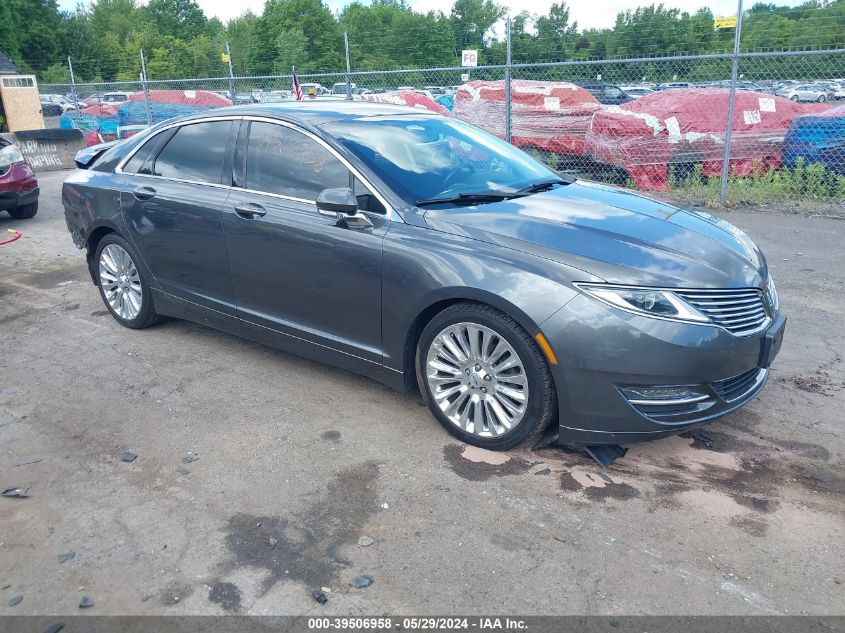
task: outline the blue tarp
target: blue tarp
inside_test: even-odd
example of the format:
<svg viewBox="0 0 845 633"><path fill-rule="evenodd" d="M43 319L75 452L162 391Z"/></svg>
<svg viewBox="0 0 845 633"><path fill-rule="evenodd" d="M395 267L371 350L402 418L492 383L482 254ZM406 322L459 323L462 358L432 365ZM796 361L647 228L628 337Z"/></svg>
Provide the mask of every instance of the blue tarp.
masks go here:
<svg viewBox="0 0 845 633"><path fill-rule="evenodd" d="M453 110L454 106L454 95L445 94L438 96L435 100L435 102L444 107L449 111Z"/></svg>
<svg viewBox="0 0 845 633"><path fill-rule="evenodd" d="M94 131L103 134L117 135L117 128L120 123L117 115L102 117L89 114L79 113L71 113L69 114L63 114L60 118L60 128L65 129L72 129L77 128L86 131Z"/></svg>
<svg viewBox="0 0 845 633"><path fill-rule="evenodd" d="M801 157L805 166L817 163L823 164L828 170L845 176L845 107L838 107L821 115L802 116L794 119L787 132L784 143L783 163L786 168L794 169Z"/></svg>
<svg viewBox="0 0 845 633"><path fill-rule="evenodd" d="M212 106L198 106L168 103L150 102L153 124L172 118L212 109ZM121 106L118 112L120 125L144 125L148 124L146 108L144 101L131 100Z"/></svg>

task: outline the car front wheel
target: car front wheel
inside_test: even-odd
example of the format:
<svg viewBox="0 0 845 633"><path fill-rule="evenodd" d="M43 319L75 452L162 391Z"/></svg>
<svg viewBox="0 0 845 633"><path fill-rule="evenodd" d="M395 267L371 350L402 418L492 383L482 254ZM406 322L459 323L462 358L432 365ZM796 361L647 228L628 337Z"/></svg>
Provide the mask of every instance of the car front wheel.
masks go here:
<svg viewBox="0 0 845 633"><path fill-rule="evenodd" d="M108 234L99 242L95 255L96 277L101 296L110 313L120 324L133 329L141 329L154 324L159 320L155 312L149 283L136 263L138 259L130 245L122 238L115 234Z"/></svg>
<svg viewBox="0 0 845 633"><path fill-rule="evenodd" d="M437 419L451 434L469 444L492 450L504 450L535 440L554 418L557 408L556 394L548 364L534 340L514 319L488 306L470 303L462 303L448 307L433 318L421 334L416 355L416 367L419 385L424 401Z"/></svg>
<svg viewBox="0 0 845 633"><path fill-rule="evenodd" d="M824 95L820 95L817 100L820 104L821 103L826 101L826 96Z"/></svg>

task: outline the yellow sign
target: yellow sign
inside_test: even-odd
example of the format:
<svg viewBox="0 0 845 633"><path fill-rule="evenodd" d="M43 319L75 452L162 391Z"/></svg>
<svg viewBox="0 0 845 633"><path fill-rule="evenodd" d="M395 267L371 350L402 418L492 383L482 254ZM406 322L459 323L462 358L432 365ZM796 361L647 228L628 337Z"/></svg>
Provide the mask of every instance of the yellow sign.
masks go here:
<svg viewBox="0 0 845 633"><path fill-rule="evenodd" d="M223 63L225 63L229 62L230 58L226 53L221 53L221 58Z"/></svg>
<svg viewBox="0 0 845 633"><path fill-rule="evenodd" d="M714 29L727 28L735 28L737 24L737 15L722 17L716 17L714 20Z"/></svg>

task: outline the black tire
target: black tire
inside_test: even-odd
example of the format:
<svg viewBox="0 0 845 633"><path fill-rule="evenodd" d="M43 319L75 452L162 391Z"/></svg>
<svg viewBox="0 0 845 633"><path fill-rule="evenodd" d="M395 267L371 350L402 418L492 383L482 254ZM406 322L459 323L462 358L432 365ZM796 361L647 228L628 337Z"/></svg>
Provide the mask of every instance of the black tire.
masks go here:
<svg viewBox="0 0 845 633"><path fill-rule="evenodd" d="M792 101L797 102L799 101L799 99L798 95L793 95L791 98Z"/></svg>
<svg viewBox="0 0 845 633"><path fill-rule="evenodd" d="M17 220L29 219L35 216L38 210L38 201L30 204L14 208L8 210L9 215L13 218Z"/></svg>
<svg viewBox="0 0 845 633"><path fill-rule="evenodd" d="M93 263L98 288L104 304L118 323L130 329L142 329L157 324L161 319L155 312L149 281L142 267L138 266L140 259L133 247L124 239L115 233L110 233L102 238L99 242L94 256ZM128 253L137 271L140 280L142 299L141 309L135 317L131 319L123 318L113 309L105 295L105 291L101 283L100 259L103 250L110 244L117 245Z"/></svg>
<svg viewBox="0 0 845 633"><path fill-rule="evenodd" d="M449 433L468 444L491 450L507 450L526 443L533 443L557 416L557 396L548 363L531 335L511 317L487 305L465 302L448 307L434 317L425 327L418 342L415 359L418 384L423 400L434 416ZM492 330L511 345L516 352L524 368L529 388L527 408L523 418L511 431L497 437L481 437L465 431L447 418L435 402L426 378L426 355L436 336L447 327L462 322L480 324Z"/></svg>
<svg viewBox="0 0 845 633"><path fill-rule="evenodd" d="M820 103L822 103L826 101L826 96L824 95L820 95L817 100Z"/></svg>

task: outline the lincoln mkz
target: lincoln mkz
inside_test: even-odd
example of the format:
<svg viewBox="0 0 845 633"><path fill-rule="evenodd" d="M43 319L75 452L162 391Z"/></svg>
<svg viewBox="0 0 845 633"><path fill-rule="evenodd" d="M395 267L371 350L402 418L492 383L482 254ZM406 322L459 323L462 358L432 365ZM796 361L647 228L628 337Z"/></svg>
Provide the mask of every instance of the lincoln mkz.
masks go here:
<svg viewBox="0 0 845 633"><path fill-rule="evenodd" d="M762 390L783 336L785 321L763 253L741 230L709 214L681 209L639 194L560 175L500 139L457 120L414 109L374 104L331 101L230 107L166 122L111 147L84 152L62 191L67 224L76 245L86 250L91 276L112 316L125 327L146 328L165 316L191 320L374 378L407 393L418 389L437 421L462 441L492 450L542 440L577 446L603 446L662 437L701 425L744 406Z"/></svg>

